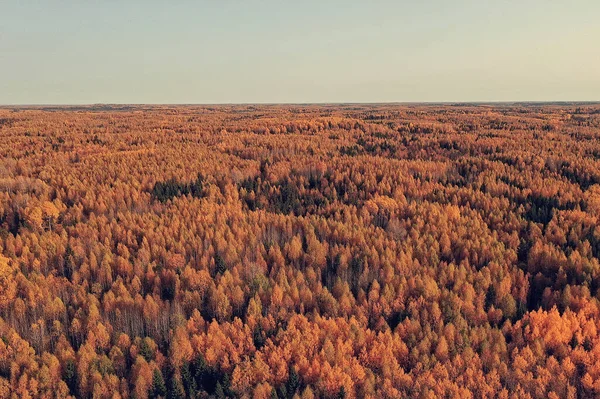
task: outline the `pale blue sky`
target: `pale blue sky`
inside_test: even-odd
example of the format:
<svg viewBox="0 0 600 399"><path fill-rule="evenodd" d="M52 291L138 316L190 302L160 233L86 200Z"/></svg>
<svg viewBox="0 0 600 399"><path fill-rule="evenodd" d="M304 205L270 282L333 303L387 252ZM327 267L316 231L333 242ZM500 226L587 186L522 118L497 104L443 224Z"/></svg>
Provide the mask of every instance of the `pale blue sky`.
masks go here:
<svg viewBox="0 0 600 399"><path fill-rule="evenodd" d="M600 100L600 0L430 0L414 1L212 0L206 1L168 0L0 0L0 104L158 103L333 102L507 101L518 100Z"/></svg>

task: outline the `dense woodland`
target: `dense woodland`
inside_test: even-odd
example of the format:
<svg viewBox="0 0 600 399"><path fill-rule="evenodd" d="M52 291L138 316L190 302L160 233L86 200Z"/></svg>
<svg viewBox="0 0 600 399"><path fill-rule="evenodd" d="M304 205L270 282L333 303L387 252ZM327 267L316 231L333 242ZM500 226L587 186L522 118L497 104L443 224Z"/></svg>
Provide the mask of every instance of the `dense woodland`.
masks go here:
<svg viewBox="0 0 600 399"><path fill-rule="evenodd" d="M0 108L0 398L306 398L599 398L600 394L600 106L591 104L509 104L501 105L358 105Z"/></svg>

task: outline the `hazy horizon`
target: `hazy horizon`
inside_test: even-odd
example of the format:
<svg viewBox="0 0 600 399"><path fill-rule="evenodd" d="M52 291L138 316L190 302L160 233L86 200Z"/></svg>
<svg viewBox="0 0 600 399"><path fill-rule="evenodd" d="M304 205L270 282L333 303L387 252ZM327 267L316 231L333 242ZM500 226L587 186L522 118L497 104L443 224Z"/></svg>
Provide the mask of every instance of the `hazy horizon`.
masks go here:
<svg viewBox="0 0 600 399"><path fill-rule="evenodd" d="M165 106L169 107L186 106L250 106L254 105L261 106L299 106L306 105L323 106L330 105L334 106L343 105L443 105L511 105L515 104L534 105L551 105L574 104L591 105L600 104L600 100L541 100L537 101L519 100L517 101L395 101L379 102L375 101L367 102L232 102L194 103L113 103L108 102L104 103L42 103L32 104L22 103L12 104L8 103L4 104L0 104L0 108L9 108L13 107L20 108L55 107L88 107L105 106L109 107L130 106Z"/></svg>
<svg viewBox="0 0 600 399"><path fill-rule="evenodd" d="M598 50L600 2L581 0L568 3L544 0L491 2L430 0L415 4L406 1L365 4L354 1L283 3L271 0L242 2L182 1L175 5L164 5L157 1L129 0L125 5L98 1L85 4L69 0L20 2L8 0L0 9L0 104L7 106L123 104L151 105L429 103L594 102L600 101L600 54Z"/></svg>

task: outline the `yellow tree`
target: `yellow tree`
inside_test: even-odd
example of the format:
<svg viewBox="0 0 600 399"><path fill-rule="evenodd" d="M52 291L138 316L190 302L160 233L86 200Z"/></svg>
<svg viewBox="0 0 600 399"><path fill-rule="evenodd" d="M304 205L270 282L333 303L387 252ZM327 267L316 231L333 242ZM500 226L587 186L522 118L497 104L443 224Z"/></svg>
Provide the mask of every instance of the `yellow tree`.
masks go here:
<svg viewBox="0 0 600 399"><path fill-rule="evenodd" d="M15 274L14 270L10 265L8 259L0 255L0 310L4 310L8 306L13 303L16 295L17 288L14 279Z"/></svg>

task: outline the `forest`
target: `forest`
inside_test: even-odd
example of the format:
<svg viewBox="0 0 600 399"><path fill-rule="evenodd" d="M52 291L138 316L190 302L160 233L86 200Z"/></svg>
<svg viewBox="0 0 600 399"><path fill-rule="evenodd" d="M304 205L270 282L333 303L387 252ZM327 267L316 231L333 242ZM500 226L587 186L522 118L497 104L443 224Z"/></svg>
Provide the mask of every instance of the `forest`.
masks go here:
<svg viewBox="0 0 600 399"><path fill-rule="evenodd" d="M600 398L600 104L508 104L406 104L0 107L0 398L170 399L191 398Z"/></svg>

